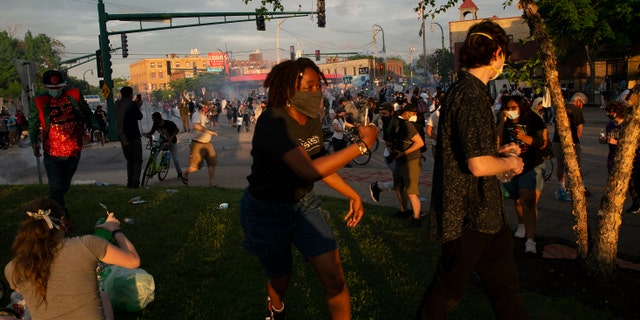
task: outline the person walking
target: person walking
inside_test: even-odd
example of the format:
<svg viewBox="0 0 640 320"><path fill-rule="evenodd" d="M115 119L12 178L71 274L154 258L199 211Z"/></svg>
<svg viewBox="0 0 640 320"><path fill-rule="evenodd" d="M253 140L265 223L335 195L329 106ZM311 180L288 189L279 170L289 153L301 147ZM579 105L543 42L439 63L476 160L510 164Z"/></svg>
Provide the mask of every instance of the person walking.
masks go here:
<svg viewBox="0 0 640 320"><path fill-rule="evenodd" d="M115 107L117 130L126 162L127 166L127 188L139 188L143 162L142 153L142 147L141 136L138 121L143 119L143 115L141 111L142 102L139 94L133 101L133 87L125 86L120 89L121 99L115 102Z"/></svg>
<svg viewBox="0 0 640 320"><path fill-rule="evenodd" d="M528 315L519 293L518 273L513 256L513 238L505 220L500 182L495 176L506 171L516 174L522 173L524 164L521 158L506 155L512 153L519 154L520 148L514 143L498 147L492 100L488 94L487 82L500 76L508 54L509 37L496 22L485 20L471 26L459 51L459 62L462 68L458 75L458 80L446 93L440 113L433 177L430 237L442 242L441 253L435 273L421 300L415 319L445 319L452 308L462 299L467 282L472 272L476 271L483 283L497 319L528 319Z"/></svg>
<svg viewBox="0 0 640 320"><path fill-rule="evenodd" d="M151 117L153 124L149 132L144 134L146 136L152 136L156 131L160 132L160 139L162 143L161 147L165 150L169 150L174 163L178 179L181 180L183 176L178 156L177 135L180 131L176 124L169 120L164 120L159 112L154 112Z"/></svg>
<svg viewBox="0 0 640 320"><path fill-rule="evenodd" d="M197 171L202 168L203 160L206 161L208 170L209 180L209 186L214 187L216 186L214 182L215 174L215 168L217 164L217 156L211 140L212 135L218 136L218 133L212 130L208 129L208 119L207 114L209 110L209 105L203 104L200 109L193 113L191 121L193 130L196 131L190 145L189 166L186 172L183 173L181 180L185 185L189 185L189 175L192 173Z"/></svg>
<svg viewBox="0 0 640 320"><path fill-rule="evenodd" d="M189 101L187 95L186 90L185 90L180 98L180 101L178 105L178 108L183 129L183 132L189 132L191 131L189 106L188 105Z"/></svg>
<svg viewBox="0 0 640 320"><path fill-rule="evenodd" d="M48 92L37 96L31 100L29 114L28 129L34 156L38 158L42 156L40 146L41 141L44 158L43 162L46 170L50 195L48 196L61 205L68 218L69 214L65 203L64 196L69 189L80 159L83 145L85 125L89 125L94 129L98 128L95 118L79 89L72 87L66 87L66 81L63 74L57 70L48 70L43 75L43 83Z"/></svg>
<svg viewBox="0 0 640 320"><path fill-rule="evenodd" d="M547 127L542 119L536 112L532 110L528 100L521 96L502 96L502 107L498 115L498 141L499 145L513 142L519 145L522 151L520 155L524 163L524 168L521 174L516 175L502 184L515 204L515 208L518 219L518 226L514 236L518 238L526 238L525 247L525 253L537 254L535 238L536 225L538 216L538 204L544 183L544 174L545 166L542 151L549 145Z"/></svg>
<svg viewBox="0 0 640 320"><path fill-rule="evenodd" d="M259 259L268 277L266 287L269 300L269 319L286 319L286 307L284 298L291 281L292 258L291 245L295 246L317 274L324 289L328 309L332 319L351 319L350 297L340 260L337 244L328 221L328 215L323 212L320 199L312 192L315 181L321 180L341 194L349 198L349 208L344 220L349 227L356 227L361 221L364 211L360 196L336 172L357 156L365 153L377 137L377 129L372 125L358 127L360 141L327 156L323 146L323 131L319 115L322 107L322 83L326 84L326 78L314 62L306 58L285 61L275 66L267 76L264 85L269 91L267 108L258 119L253 137L251 154L253 158L251 173L248 177L249 186L244 190L240 207L240 219L244 234L243 248Z"/></svg>
<svg viewBox="0 0 640 320"><path fill-rule="evenodd" d="M583 132L583 128L585 121L582 108L587 102L587 96L580 92L576 92L571 98L570 102L566 106L566 112L568 117L570 130L579 167L581 163L582 148L580 142ZM553 153L557 160L557 165L556 174L562 190L568 194L571 191L567 189L567 185L570 185L567 180L566 164L564 154L558 133L557 122L552 141ZM585 196L590 196L591 192L585 187Z"/></svg>

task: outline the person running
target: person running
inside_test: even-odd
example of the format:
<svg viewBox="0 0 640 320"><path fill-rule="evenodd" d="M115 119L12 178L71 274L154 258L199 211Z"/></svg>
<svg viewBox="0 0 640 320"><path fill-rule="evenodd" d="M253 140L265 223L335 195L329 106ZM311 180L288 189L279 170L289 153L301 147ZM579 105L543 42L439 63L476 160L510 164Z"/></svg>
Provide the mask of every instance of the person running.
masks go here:
<svg viewBox="0 0 640 320"><path fill-rule="evenodd" d="M312 192L315 181L321 180L349 199L349 208L344 220L349 227L357 227L363 216L364 210L360 196L336 172L357 156L365 153L377 137L377 129L372 125L358 127L360 141L327 156L323 146L323 134L320 116L322 101L322 83L327 84L324 75L309 58L285 61L275 66L267 76L263 86L269 90L268 105L257 121L252 142L253 163L248 178L249 185L243 192L240 209L240 219L244 234L243 248L259 259L268 277L266 288L269 300L269 319L286 319L284 298L291 281L292 258L291 245L295 246L317 274L324 289L329 312L333 319L351 319L350 296L341 264L337 244L328 221L328 216L322 211L320 198Z"/></svg>

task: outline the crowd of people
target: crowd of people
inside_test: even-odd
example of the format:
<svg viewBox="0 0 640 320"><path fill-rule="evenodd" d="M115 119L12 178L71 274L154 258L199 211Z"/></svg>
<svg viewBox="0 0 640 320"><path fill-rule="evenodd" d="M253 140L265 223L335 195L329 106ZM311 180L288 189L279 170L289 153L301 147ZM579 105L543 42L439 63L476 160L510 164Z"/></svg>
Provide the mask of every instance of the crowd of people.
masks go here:
<svg viewBox="0 0 640 320"><path fill-rule="evenodd" d="M417 308L416 319L445 319L450 310L462 299L469 276L475 270L480 277L498 319L528 319L528 314L519 292L518 274L513 255L514 238L526 238L524 253L537 254L536 237L537 206L543 187L544 158L552 147L557 161L557 179L566 190L569 186L557 132L549 140L549 104L542 91L527 95L504 87L494 100L489 94L487 84L501 75L510 54L508 36L497 23L486 20L472 26L459 50L460 70L457 81L448 88L431 89L386 87L372 97L363 92L325 88L328 82L316 64L305 57L276 64L264 81L269 95L263 99L232 100L220 99L198 101L184 91L179 102L157 104L151 116L153 126L146 134L140 131L142 99L128 86L122 87L115 108L117 131L126 163L128 188L139 188L142 171L142 136L160 132L163 147L171 151L178 179L188 186L190 177L206 163L210 186L215 187L215 170L218 159L211 138L218 135L219 115L225 113L228 126L249 130L253 124L251 172L240 203L240 223L244 233L243 248L260 262L267 277L266 285L269 319L286 319L285 296L291 282L293 263L292 247L297 248L316 273L324 289L328 311L333 319L351 319L350 294L340 260L340 253L320 197L313 193L314 184L320 180L349 200L344 220L347 226L356 227L362 220L364 209L360 195L340 176L339 170L349 165L350 160L369 151L380 137L384 143L384 159L391 173L389 181L371 181L370 196L377 203L383 190L395 191L399 209L392 216L408 219L408 226L421 228L423 217L429 216L429 238L441 242L441 254L436 271ZM29 121L5 114L0 121L0 143L11 145L20 125L28 125L34 156L43 157L50 191L49 199L37 199L24 210L24 220L12 246L13 259L4 270L12 289L22 291L33 314L44 317L81 317L89 319L113 319L113 314L95 280L95 264L99 261L129 267L138 267L141 258L119 228L119 222L111 213L105 223L96 226L112 233L115 244L95 236L66 237L72 217L63 200L79 161L86 131L108 133L107 113L100 107L92 113L77 88L68 87L63 74L53 69L44 73L43 82L47 92L32 99ZM608 167L610 171L626 106L622 100L608 103L605 110L611 119L600 138L600 143L609 145ZM582 92L575 92L568 98L567 111L573 145L580 163L580 142L584 120L582 109L588 100ZM419 185L422 166L428 156L433 157L433 180L429 206L423 206ZM71 310L58 307L67 304L63 289L85 287L86 302ZM176 139L182 133L191 133L188 169L181 170ZM512 231L506 222L503 189L513 202L519 225ZM640 213L640 170L635 170L631 191L634 202L629 212ZM334 152L329 154L323 145L323 127L330 128ZM82 263L65 273L56 272L67 258ZM347 130L357 137L351 145L344 142ZM179 118L182 131L172 119Z"/></svg>

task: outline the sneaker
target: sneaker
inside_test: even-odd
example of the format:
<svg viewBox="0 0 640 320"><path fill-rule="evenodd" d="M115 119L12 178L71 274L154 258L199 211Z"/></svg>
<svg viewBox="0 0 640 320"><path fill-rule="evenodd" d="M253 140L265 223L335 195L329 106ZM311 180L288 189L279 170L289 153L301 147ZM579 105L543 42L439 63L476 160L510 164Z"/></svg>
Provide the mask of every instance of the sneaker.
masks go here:
<svg viewBox="0 0 640 320"><path fill-rule="evenodd" d="M372 199L375 203L379 202L381 190L378 185L378 181L376 181L370 184L370 195Z"/></svg>
<svg viewBox="0 0 640 320"><path fill-rule="evenodd" d="M634 202L631 207L626 210L626 213L635 214L640 214L640 202Z"/></svg>
<svg viewBox="0 0 640 320"><path fill-rule="evenodd" d="M286 320L286 310L284 310L284 303L281 311L276 311L271 303L269 297L268 300L268 307L269 315L264 319L267 320Z"/></svg>
<svg viewBox="0 0 640 320"><path fill-rule="evenodd" d="M515 231L514 236L514 237L519 238L524 238L525 236L525 228L524 224L518 224L517 230Z"/></svg>
<svg viewBox="0 0 640 320"><path fill-rule="evenodd" d="M532 239L527 239L526 243L525 244L525 253L530 253L537 254L536 246L536 242Z"/></svg>
<svg viewBox="0 0 640 320"><path fill-rule="evenodd" d="M410 226L408 227L420 227L422 226L422 222L421 219L418 218L418 219L412 217L409 221L408 225Z"/></svg>
<svg viewBox="0 0 640 320"><path fill-rule="evenodd" d="M407 210L403 211L399 210L397 212L393 214L394 217L399 218L406 218L412 216L413 214L412 210Z"/></svg>

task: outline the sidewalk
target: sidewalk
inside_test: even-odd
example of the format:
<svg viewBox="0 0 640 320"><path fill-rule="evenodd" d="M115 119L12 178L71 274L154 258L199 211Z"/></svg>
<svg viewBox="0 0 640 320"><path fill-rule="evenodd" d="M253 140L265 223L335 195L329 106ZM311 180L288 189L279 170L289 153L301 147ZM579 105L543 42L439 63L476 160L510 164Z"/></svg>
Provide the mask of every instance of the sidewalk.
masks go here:
<svg viewBox="0 0 640 320"><path fill-rule="evenodd" d="M607 146L598 144L597 138L601 127L605 126L608 121L603 111L596 106L587 106L584 111L586 122L582 141L583 153L583 178L586 186L593 194L587 198L589 225L591 232L597 228L597 212L607 176L606 162ZM243 127L239 134L234 127L221 126L215 129L221 136L212 138L219 160L216 170L215 183L224 188L242 189L247 186L246 178L250 172L251 161L250 150L253 131L245 132ZM102 146L98 144L88 145L83 152L78 170L73 181L85 183L96 181L112 184L124 185L126 180L125 165L119 142L112 142ZM571 202L557 201L552 193L560 187L554 176L546 182L539 203L539 217L537 225L537 237L562 238L575 242L575 236L573 231L574 219L571 213ZM0 184L15 184L38 183L34 159L29 148L15 148L0 151L0 159L9 161L0 161ZM382 158L382 148L380 148L367 165L341 169L339 173L361 196L364 203L376 205L372 201L369 194L369 182L391 180L391 175ZM630 215L623 212L619 243L619 253L640 258L640 215ZM427 202L422 202L422 212L427 212L430 201L433 161L430 150L427 154L428 160L424 163L420 183L421 196L427 197ZM180 133L179 151L182 168L187 170L190 133ZM170 188L184 185L177 178L173 165L165 181L160 182L155 178L149 182L150 187L160 186ZM377 205L388 206L390 216L397 208L397 200L394 192L384 191ZM202 169L189 176L190 186L208 186L207 170ZM515 229L517 221L512 201L505 198L505 209L508 222ZM320 194L339 197L342 196L319 181L315 186L315 191ZM149 153L145 149L144 155L145 163ZM626 201L625 209L630 206L630 200ZM46 183L46 176L43 170L43 183ZM548 128L553 133L553 126Z"/></svg>

